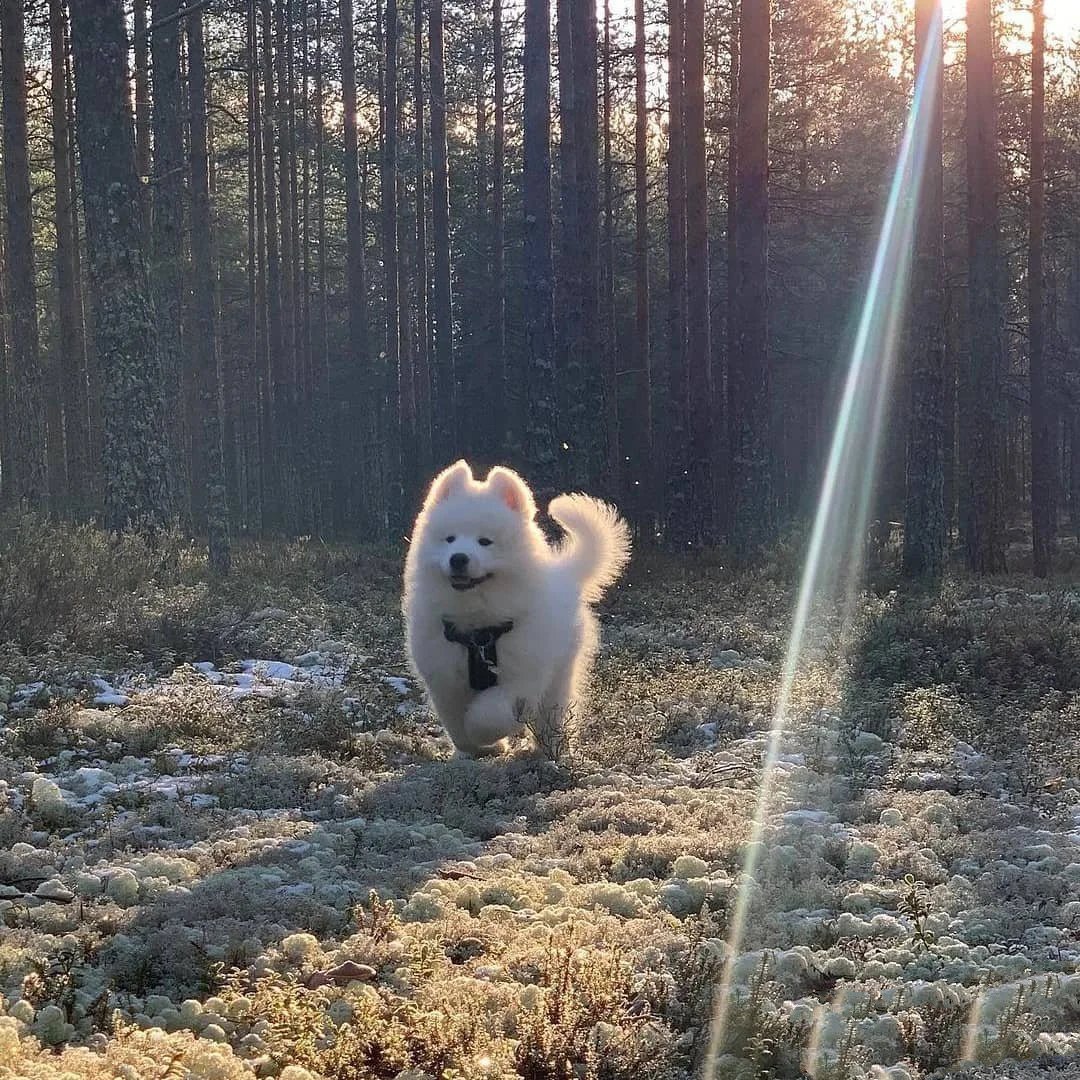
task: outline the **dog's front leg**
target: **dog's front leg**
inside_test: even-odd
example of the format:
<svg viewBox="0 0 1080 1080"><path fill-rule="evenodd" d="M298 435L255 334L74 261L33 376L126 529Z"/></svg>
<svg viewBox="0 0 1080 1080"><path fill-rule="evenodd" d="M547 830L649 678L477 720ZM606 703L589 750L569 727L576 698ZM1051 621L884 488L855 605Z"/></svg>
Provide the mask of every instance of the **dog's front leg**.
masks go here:
<svg viewBox="0 0 1080 1080"><path fill-rule="evenodd" d="M479 746L491 746L510 736L521 735L524 727L519 699L500 684L480 692L471 702L466 711L464 721L465 736L471 742Z"/></svg>

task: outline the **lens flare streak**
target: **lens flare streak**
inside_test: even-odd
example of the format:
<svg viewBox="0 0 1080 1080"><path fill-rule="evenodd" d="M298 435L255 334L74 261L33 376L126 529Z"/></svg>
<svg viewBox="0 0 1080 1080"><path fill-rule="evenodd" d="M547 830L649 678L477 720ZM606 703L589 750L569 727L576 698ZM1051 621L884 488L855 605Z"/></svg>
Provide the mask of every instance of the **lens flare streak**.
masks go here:
<svg viewBox="0 0 1080 1080"><path fill-rule="evenodd" d="M804 652L816 602L835 596L846 600L848 617L859 581L876 466L896 360L902 342L922 181L939 87L937 56L942 34L941 12L938 8L918 78L888 199L838 413L784 660L756 805L728 935L725 971L715 996L713 1018L703 1074L704 1080L714 1080L727 1037L736 963L741 950L775 784L777 761L788 720L793 688Z"/></svg>

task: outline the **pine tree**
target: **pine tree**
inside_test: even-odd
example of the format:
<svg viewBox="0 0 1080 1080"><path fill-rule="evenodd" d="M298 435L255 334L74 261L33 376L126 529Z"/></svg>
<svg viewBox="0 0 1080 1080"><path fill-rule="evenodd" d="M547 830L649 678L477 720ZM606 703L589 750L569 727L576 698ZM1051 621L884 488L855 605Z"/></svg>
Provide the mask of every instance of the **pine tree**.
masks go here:
<svg viewBox="0 0 1080 1080"><path fill-rule="evenodd" d="M905 574L914 577L939 578L944 569L947 541L947 520L944 497L944 464L946 435L945 398L944 186L943 155L944 45L940 0L920 0L916 7L916 74L923 79L927 94L920 105L928 112L926 157L920 192L912 295L914 302L911 330L911 403L907 436L906 501L903 557Z"/></svg>
<svg viewBox="0 0 1080 1080"><path fill-rule="evenodd" d="M129 81L128 52L123 0L81 0L71 8L72 41L77 100L76 114L97 356L103 385L104 419L105 524L116 531L132 527L153 531L168 521L172 507L169 477L161 361L158 349L155 316L147 277Z"/></svg>
<svg viewBox="0 0 1080 1080"><path fill-rule="evenodd" d="M8 419L13 429L5 465L4 492L7 499L30 504L42 504L47 496L45 398L40 365L36 286L34 272L33 232L27 110L27 85L24 18L22 0L0 0L0 75L3 93L3 160L6 218L6 246L7 300L11 324L10 347L7 361L11 384Z"/></svg>

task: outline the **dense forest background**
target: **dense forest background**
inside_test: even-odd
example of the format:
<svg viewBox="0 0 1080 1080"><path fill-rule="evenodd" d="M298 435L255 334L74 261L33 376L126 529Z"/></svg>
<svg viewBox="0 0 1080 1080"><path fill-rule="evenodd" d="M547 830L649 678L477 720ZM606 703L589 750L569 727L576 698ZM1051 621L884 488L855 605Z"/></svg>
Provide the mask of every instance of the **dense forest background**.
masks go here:
<svg viewBox="0 0 1080 1080"><path fill-rule="evenodd" d="M1048 572L1061 527L1080 518L1080 44L1046 32L1042 0L1016 5L973 0L937 34L935 4L828 0L600 0L154 0L1 0L4 196L0 256L0 494L6 504L148 528L174 518L209 540L214 565L228 566L230 536L315 533L376 540L403 536L427 476L456 457L518 465L543 494L579 486L619 501L645 538L678 547L726 542L748 554L811 513L920 56L936 82L912 280L872 515L882 534L901 524L908 571L938 574L954 542L975 570L1004 568L1006 524L1031 517L1035 572Z"/></svg>

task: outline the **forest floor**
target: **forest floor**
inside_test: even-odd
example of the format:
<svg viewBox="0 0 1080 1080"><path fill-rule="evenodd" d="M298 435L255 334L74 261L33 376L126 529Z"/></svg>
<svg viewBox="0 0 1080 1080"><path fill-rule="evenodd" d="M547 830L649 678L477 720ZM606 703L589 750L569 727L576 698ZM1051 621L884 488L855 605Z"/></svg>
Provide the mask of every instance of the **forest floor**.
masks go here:
<svg viewBox="0 0 1080 1080"><path fill-rule="evenodd" d="M216 1077L595 1080L686 1078L698 1074L758 786L798 566L789 551L754 572L731 573L719 559L640 558L602 614L604 641L591 707L560 759L456 760L409 676L402 650L397 559L313 542L240 549L229 581L210 581L196 552L169 541L154 552L92 532L8 521L0 528L0 696L0 1077ZM1014 579L951 582L935 597L901 596L884 586L863 595L849 634L828 610L795 686L794 718L782 749L718 1077L916 1078L965 1066L977 1078L1080 1074L1080 588Z"/></svg>

